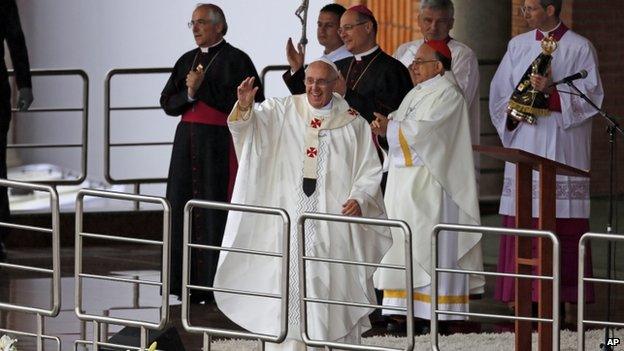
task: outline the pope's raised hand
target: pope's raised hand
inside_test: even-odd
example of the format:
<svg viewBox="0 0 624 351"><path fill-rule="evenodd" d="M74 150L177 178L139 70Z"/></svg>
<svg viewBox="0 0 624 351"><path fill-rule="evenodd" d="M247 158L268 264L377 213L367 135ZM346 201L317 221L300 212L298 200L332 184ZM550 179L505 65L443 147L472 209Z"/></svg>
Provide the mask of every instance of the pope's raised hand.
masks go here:
<svg viewBox="0 0 624 351"><path fill-rule="evenodd" d="M248 77L238 86L237 90L237 94L239 106L242 110L246 110L250 108L254 102L255 96L259 87L254 87L255 77Z"/></svg>

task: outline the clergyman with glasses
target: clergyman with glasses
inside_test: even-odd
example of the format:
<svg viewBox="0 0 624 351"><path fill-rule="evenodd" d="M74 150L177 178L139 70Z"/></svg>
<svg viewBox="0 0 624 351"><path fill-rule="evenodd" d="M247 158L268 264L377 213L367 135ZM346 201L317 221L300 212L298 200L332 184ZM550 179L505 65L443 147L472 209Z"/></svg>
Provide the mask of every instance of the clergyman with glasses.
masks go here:
<svg viewBox="0 0 624 351"><path fill-rule="evenodd" d="M298 238L297 220L305 212L318 212L378 218L386 218L380 186L382 174L368 123L337 94L333 93L338 80L338 70L330 60L322 58L309 64L305 76L306 94L268 99L257 108L252 105L258 88L253 88L254 78L248 78L239 85L238 101L228 119L240 165L232 202L283 208L288 212L291 222L290 245L290 290L288 304L288 336L281 345L267 343L266 350L305 350L300 333L298 248L302 245ZM311 221L306 225L305 244L307 255L361 262L378 262L391 244L390 233L386 227L352 225L344 223ZM306 271L309 296L324 299L356 302L366 304L375 303L372 281L373 267L347 265L309 264ZM222 251L214 287L248 291L256 291L279 294L281 263L279 259ZM370 328L368 315L373 309L321 304L308 304L308 335L314 339L358 343L363 332ZM276 335L280 324L280 300L215 292L217 305L232 321L253 332ZM270 216L258 216L251 213L229 215L223 245L281 253L281 222Z"/></svg>
<svg viewBox="0 0 624 351"><path fill-rule="evenodd" d="M381 268L375 275L375 287L384 290L383 301L384 305L406 308L406 298L413 298L417 332L425 333L431 317L431 245L431 234L435 225L442 223L469 225L480 225L480 218L469 128L468 104L454 78L451 70L452 54L445 41L430 40L420 46L410 67L415 86L404 99L397 111L390 114L389 118L379 114L371 126L374 133L386 136L389 146L389 168L385 199L388 218L406 221L412 230L413 276L414 297L407 296L404 287L404 279L400 272ZM480 271L482 267L481 234L441 232L438 241L438 262L440 268ZM437 293L440 309L468 313L469 296L471 291L483 291L484 277L453 273L446 273L439 276ZM404 260L404 242L398 232L393 234L395 242L384 258L382 263L401 264ZM405 326L405 313L398 314L392 310L382 310L383 315L390 315L396 324ZM465 318L456 316L439 316L445 320Z"/></svg>
<svg viewBox="0 0 624 351"><path fill-rule="evenodd" d="M348 102L351 107L355 109L369 122L374 120L374 112L386 114L396 110L407 93L413 86L410 80L409 73L405 66L382 50L377 43L376 39L378 24L374 14L365 5L357 5L350 8L341 16L339 34L347 49L353 55L335 62L342 76L336 89Z"/></svg>
<svg viewBox="0 0 624 351"><path fill-rule="evenodd" d="M553 82L585 70L588 77L574 82L575 86L600 107L604 96L598 65L597 53L591 42L568 28L561 20L562 0L525 0L521 10L531 30L512 38L505 54L491 82L489 106L491 120L497 131L504 147L520 149L583 170L591 169L591 148L592 118L597 112L580 97L570 93L571 88L564 85L553 86ZM560 289L562 305L558 307L565 311L563 303L577 303L577 291L578 243L581 236L589 231L590 199L590 185L589 178L562 176L558 175L556 181L556 233L561 243L561 284ZM508 114L510 98L516 87L524 81L546 95L548 115L539 116L534 124L518 122ZM506 163L499 212L503 217L503 227L515 227L515 194L516 174L515 165ZM548 36L558 43L557 48L552 54L550 69L545 75L531 74L525 77L525 72L543 51L541 43ZM510 273L515 271L515 239L511 236L502 236L500 242L498 271ZM514 278L498 277L496 287L495 298L511 304L515 299ZM533 226L537 228L539 205L539 174L534 170L533 175L532 208ZM585 294L586 303L594 301L593 283L586 283ZM591 277L591 253L588 249L585 265L586 277ZM537 301L538 295L534 288L532 301Z"/></svg>
<svg viewBox="0 0 624 351"><path fill-rule="evenodd" d="M462 90L469 105L470 125L471 137L473 144L479 144L480 134L480 116L479 83L480 77L477 56L469 46L451 37L450 32L454 25L454 5L452 0L421 0L419 6L419 13L417 19L417 23L421 31L423 38L408 42L399 46L393 56L402 62L405 66L409 66L413 61L417 50L426 40L444 40L450 48L453 57L451 69L458 84Z"/></svg>
<svg viewBox="0 0 624 351"><path fill-rule="evenodd" d="M218 6L211 4L199 4L194 10L189 25L197 47L181 56L175 64L173 71L162 92L160 103L167 115L181 117L174 138L167 184L167 198L172 206L171 267L170 293L181 297L183 209L189 199L198 199L220 201L229 201L237 169L237 163L231 137L226 120L237 99L236 86L247 77L256 77L256 86L260 86L257 71L247 54L231 45L224 38L229 28L224 13ZM194 210L192 220L193 226L191 239L193 243L220 246L227 216L223 211ZM212 286L219 253L207 250L193 252L190 267L190 284ZM212 303L214 299L211 293L202 291L191 291L191 303ZM261 90L256 96L256 101L265 100Z"/></svg>

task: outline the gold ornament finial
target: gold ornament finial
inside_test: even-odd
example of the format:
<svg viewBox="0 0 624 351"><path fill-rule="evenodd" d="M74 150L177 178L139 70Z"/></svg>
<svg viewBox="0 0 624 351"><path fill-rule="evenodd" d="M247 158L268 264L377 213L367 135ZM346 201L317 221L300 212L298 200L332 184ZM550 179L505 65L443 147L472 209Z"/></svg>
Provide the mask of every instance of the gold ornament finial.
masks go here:
<svg viewBox="0 0 624 351"><path fill-rule="evenodd" d="M541 47L543 51L544 54L551 55L556 50L558 46L558 42L551 36L545 36L541 41Z"/></svg>

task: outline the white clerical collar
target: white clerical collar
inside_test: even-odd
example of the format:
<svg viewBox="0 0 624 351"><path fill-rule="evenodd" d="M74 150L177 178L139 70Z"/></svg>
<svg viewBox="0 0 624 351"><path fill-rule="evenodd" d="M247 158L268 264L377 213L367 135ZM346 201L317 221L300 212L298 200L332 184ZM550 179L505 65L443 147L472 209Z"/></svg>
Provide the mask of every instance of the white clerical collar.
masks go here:
<svg viewBox="0 0 624 351"><path fill-rule="evenodd" d="M216 43L208 47L200 47L201 52L206 53L210 50L208 49L215 47L223 42L224 39L223 38Z"/></svg>
<svg viewBox="0 0 624 351"><path fill-rule="evenodd" d="M325 117L330 115L332 107L333 107L333 96L332 98L328 104L327 104L321 108L316 108L311 105L310 105L309 101L306 100L310 109L311 109L312 115L317 116L321 116Z"/></svg>
<svg viewBox="0 0 624 351"><path fill-rule="evenodd" d="M329 53L323 55L322 57L324 57L333 62L352 56L352 54L347 50L345 45L342 46L334 50Z"/></svg>
<svg viewBox="0 0 624 351"><path fill-rule="evenodd" d="M541 29L537 29L537 31L541 32L544 37L548 37L550 34L550 33L555 31L561 26L562 22L560 20L557 25L553 28L545 32L540 30Z"/></svg>
<svg viewBox="0 0 624 351"><path fill-rule="evenodd" d="M445 79L443 75L439 74L434 77L427 80L418 84L417 87L420 87L420 89L425 89L434 86L439 83L442 79Z"/></svg>
<svg viewBox="0 0 624 351"><path fill-rule="evenodd" d="M377 44L376 46L375 46L369 50L359 54L355 54L353 55L357 61L361 61L363 57L367 56L371 54L376 51L379 47Z"/></svg>

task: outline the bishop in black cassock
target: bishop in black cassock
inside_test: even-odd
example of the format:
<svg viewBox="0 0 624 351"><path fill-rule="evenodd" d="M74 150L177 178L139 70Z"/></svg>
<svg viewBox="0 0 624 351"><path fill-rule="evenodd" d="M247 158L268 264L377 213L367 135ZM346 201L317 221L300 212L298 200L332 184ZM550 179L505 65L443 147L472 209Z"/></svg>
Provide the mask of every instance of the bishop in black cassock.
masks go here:
<svg viewBox="0 0 624 351"><path fill-rule="evenodd" d="M182 117L175 134L167 185L167 198L171 204L172 215L171 256L171 274L170 293L181 297L182 279L182 238L184 205L191 199L199 199L228 202L230 198L237 169L237 162L226 120L237 99L237 86L247 77L256 77L255 82L260 83L256 69L248 55L226 42L223 38L227 31L227 24L221 8L211 4L204 4L197 7L189 24L199 47L186 53L176 62L171 75L163 90L160 101L161 106L168 115ZM225 211L194 209L192 219L191 243L220 246L227 216ZM193 249L191 256L190 275L190 285L212 286L218 258L217 251ZM211 293L191 291L191 302L214 301ZM264 101L260 88L255 100Z"/></svg>

